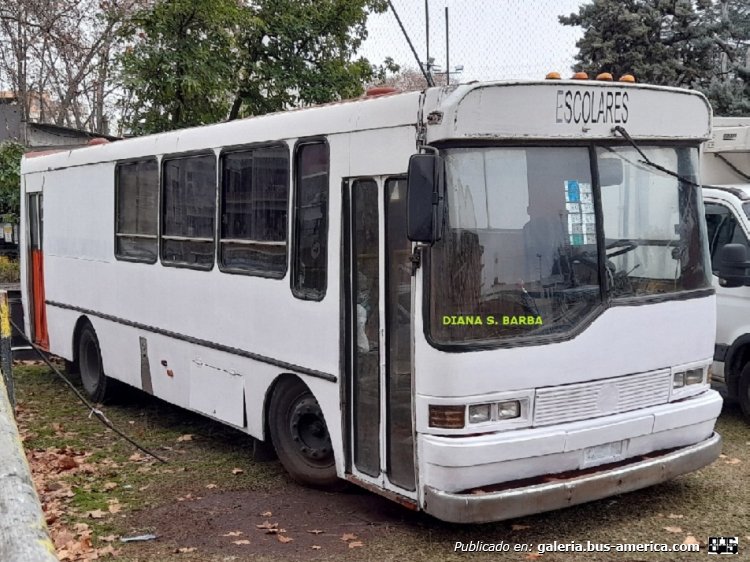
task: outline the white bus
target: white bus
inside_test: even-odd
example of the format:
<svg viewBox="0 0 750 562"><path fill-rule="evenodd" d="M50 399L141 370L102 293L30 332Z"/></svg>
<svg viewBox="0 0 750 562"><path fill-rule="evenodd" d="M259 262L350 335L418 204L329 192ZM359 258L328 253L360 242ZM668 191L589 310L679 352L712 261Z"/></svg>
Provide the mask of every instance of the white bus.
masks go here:
<svg viewBox="0 0 750 562"><path fill-rule="evenodd" d="M682 90L606 81L551 80L532 82L477 83L387 95L143 137L23 160L24 288L28 332L39 345L79 366L84 388L95 400L103 400L119 381L232 426L274 446L283 465L298 482L325 488L345 479L444 520L460 522L494 521L555 509L648 486L704 466L719 456L721 440L713 428L723 402L706 381L714 347L715 308L698 176L698 147L710 134L710 109L702 95Z"/></svg>

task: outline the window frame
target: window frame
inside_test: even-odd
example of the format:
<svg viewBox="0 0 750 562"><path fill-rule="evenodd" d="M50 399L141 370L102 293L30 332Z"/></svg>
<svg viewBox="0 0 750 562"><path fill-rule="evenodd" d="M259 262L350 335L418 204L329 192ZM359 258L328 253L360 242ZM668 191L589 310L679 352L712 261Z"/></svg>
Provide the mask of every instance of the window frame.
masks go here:
<svg viewBox="0 0 750 562"><path fill-rule="evenodd" d="M122 261L136 263L154 264L158 262L160 258L161 190L161 165L159 159L155 156L146 156L142 157L119 160L115 161L114 174L114 211L113 234L113 250L116 261ZM153 237L156 244L156 249L153 259L147 259L124 255L118 252L118 241L121 236L127 236L139 238L151 238L147 235L138 235L126 234L118 232L119 215L120 205L119 186L120 180L118 172L121 166L125 166L135 164L147 163L155 161L156 165L156 231Z"/></svg>
<svg viewBox="0 0 750 562"><path fill-rule="evenodd" d="M211 271L216 267L217 259L217 236L218 184L218 160L216 151L208 149L168 154L163 155L160 161L159 172L160 181L159 190L159 246L158 250L160 263L165 267L173 267L207 272ZM173 261L164 259L164 232L165 222L164 218L165 206L165 177L164 166L171 161L202 157L212 156L214 160L214 204L212 238L213 247L211 267L203 267L184 262ZM167 239L180 239L200 241L206 241L198 238L166 236Z"/></svg>
<svg viewBox="0 0 750 562"><path fill-rule="evenodd" d="M292 249L290 258L291 262L289 267L290 275L290 285L293 296L301 300L319 302L323 300L327 293L329 272L328 263L329 254L328 249L328 241L330 230L331 165L331 153L327 136L312 136L298 139L295 143L293 152L292 177L293 194L292 199L292 226L291 230L292 236ZM323 236L325 243L324 253L325 277L322 290L316 291L306 288L300 288L295 285L298 271L299 247L297 242L299 205L299 166L298 160L301 147L320 144L325 146L328 156L325 170L327 181L326 185L327 189L326 196L325 212L324 216L326 221Z"/></svg>
<svg viewBox="0 0 750 562"><path fill-rule="evenodd" d="M292 161L293 157L288 143L282 140L246 144L222 148L218 155L218 180L217 184L218 190L216 229L215 239L216 243L216 263L219 270L223 273L280 280L285 278L290 269L290 237L291 227L290 223L292 211L289 206L292 201L291 193L293 181L292 176ZM246 269L224 266L222 260L222 226L224 198L224 157L232 154L272 148L284 148L287 156L287 178L286 208L287 212L284 243L285 247L285 267L281 274L260 269Z"/></svg>
<svg viewBox="0 0 750 562"><path fill-rule="evenodd" d="M430 328L430 312L431 282L430 267L432 247L428 247L423 254L422 302L416 304L415 309L421 308L423 327L422 333L425 340L432 348L442 351L456 353L496 349L508 349L520 347L532 347L568 341L573 339L582 333L602 314L609 309L622 306L645 306L657 303L688 300L705 297L716 293L712 286L663 294L612 298L607 282L599 282L602 290L600 303L572 329L553 334L536 336L521 336L500 340L486 340L464 343L446 343L435 340L432 336ZM595 196L595 204L597 231L597 244L601 245L605 243L603 210L601 202L601 189L598 165L596 161L596 148L603 146L630 146L624 141L587 140L583 139L568 142L556 141L517 140L517 139L493 142L481 141L446 141L432 145L440 151L451 148L484 147L541 147L550 148L585 147L589 149L592 184ZM648 145L675 148L681 147L698 149L700 143L688 140L667 141L657 140ZM604 274L605 262L604 255L599 255L599 276Z"/></svg>

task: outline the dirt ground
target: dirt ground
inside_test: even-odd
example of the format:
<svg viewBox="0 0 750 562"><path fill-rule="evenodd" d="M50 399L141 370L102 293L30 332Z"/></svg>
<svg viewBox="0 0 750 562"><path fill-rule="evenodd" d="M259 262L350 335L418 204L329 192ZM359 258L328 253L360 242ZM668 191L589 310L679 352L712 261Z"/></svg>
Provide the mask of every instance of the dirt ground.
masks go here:
<svg viewBox="0 0 750 562"><path fill-rule="evenodd" d="M104 408L112 422L169 461L164 465L137 451L97 423L45 366L16 368L19 403L18 421L61 560L89 560L223 562L286 560L489 560L542 560L547 562L697 560L705 556L709 536L739 536L741 551L736 560L750 560L750 428L735 406L726 407L717 427L725 440L723 456L710 467L652 488L564 510L488 525L449 525L360 489L334 494L300 487L289 479L278 462L257 463L251 459L251 441L239 432L139 393ZM605 554L539 552L538 545L570 542L607 544L640 543L701 543L701 552ZM464 553L454 551L455 543L472 541L508 545L526 552ZM156 535L156 540L124 543L120 539L147 534Z"/></svg>

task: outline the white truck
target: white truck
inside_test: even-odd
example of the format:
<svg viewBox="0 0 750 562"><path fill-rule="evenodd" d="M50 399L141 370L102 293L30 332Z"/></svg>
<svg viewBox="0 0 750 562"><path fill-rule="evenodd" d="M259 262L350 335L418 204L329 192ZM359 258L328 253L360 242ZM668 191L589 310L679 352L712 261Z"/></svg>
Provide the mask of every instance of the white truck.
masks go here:
<svg viewBox="0 0 750 562"><path fill-rule="evenodd" d="M711 370L711 381L728 399L738 401L745 416L750 420L750 287L743 277L748 268L744 265L735 266L736 278L732 280L732 270L722 266L722 258L726 262L727 250L735 256L734 262L743 262L742 255L748 253L750 234L750 118L718 117L714 119L712 140L705 145L702 162L703 193L714 284L717 296L717 334L714 361Z"/></svg>

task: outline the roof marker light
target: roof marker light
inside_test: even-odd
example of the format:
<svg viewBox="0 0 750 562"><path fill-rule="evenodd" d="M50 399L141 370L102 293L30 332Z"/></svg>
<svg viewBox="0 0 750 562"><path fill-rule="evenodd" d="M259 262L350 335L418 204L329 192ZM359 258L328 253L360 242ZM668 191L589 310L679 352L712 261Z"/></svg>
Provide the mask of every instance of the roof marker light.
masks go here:
<svg viewBox="0 0 750 562"><path fill-rule="evenodd" d="M618 81L621 82L631 83L635 83L636 81L635 77L631 74L626 74L622 76L621 76Z"/></svg>
<svg viewBox="0 0 750 562"><path fill-rule="evenodd" d="M545 79L548 80L557 80L561 79L561 76L559 72L553 71L546 74Z"/></svg>
<svg viewBox="0 0 750 562"><path fill-rule="evenodd" d="M572 77L572 79L577 80L588 80L588 74L585 72L576 72Z"/></svg>
<svg viewBox="0 0 750 562"><path fill-rule="evenodd" d="M596 80L603 81L613 81L613 77L611 73L607 72L602 72L596 76Z"/></svg>

